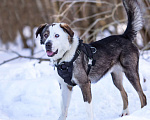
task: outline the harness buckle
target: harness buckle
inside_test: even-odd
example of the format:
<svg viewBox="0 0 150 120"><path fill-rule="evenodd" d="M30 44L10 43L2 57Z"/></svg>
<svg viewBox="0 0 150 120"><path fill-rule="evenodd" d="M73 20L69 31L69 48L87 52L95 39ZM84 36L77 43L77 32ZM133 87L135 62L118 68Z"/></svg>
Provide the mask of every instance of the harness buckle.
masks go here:
<svg viewBox="0 0 150 120"><path fill-rule="evenodd" d="M80 50L77 50L77 51L78 56L81 52Z"/></svg>
<svg viewBox="0 0 150 120"><path fill-rule="evenodd" d="M92 51L93 54L97 52L97 49L94 47L90 47Z"/></svg>

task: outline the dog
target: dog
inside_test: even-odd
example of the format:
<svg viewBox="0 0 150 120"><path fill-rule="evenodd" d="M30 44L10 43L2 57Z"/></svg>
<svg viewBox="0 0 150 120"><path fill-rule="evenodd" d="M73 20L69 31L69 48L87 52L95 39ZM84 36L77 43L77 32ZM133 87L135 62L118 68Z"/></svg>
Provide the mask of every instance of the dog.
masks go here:
<svg viewBox="0 0 150 120"><path fill-rule="evenodd" d="M139 96L141 103L141 108L148 104L147 103L146 97L141 87L138 70L139 56L139 52L137 48L133 43L133 41L136 37L138 31L142 28L143 22L141 11L137 0L123 0L123 4L127 13L128 18L128 22L127 27L125 31L122 35L114 35L110 36L98 41L90 43L89 46L95 48L95 52L92 59L96 60L95 65L91 67L88 75L87 71L90 60L83 50L79 50L81 52L77 55L79 46L81 44L80 48L82 49L82 43L80 43L80 39L74 33L70 27L65 23L54 23L50 25L46 23L39 26L36 32L36 38L40 34L41 41L40 39L41 44L44 48L48 56L56 67L60 65L63 67L63 63L69 63L74 59L70 67L71 73L68 74L71 75L70 80L70 84L66 79L61 76L58 70L58 79L62 93L61 112L61 116L60 114L59 120L66 120L69 105L73 86L78 85L81 89L83 96L84 101L87 107L88 119L93 120L92 106L91 83L95 83L99 81L108 71L111 71L111 74L114 85L117 87L121 94L123 102L123 107L122 116L129 114L128 105L128 99L127 94L124 88L122 83L123 77L123 72L128 79L137 92Z"/></svg>

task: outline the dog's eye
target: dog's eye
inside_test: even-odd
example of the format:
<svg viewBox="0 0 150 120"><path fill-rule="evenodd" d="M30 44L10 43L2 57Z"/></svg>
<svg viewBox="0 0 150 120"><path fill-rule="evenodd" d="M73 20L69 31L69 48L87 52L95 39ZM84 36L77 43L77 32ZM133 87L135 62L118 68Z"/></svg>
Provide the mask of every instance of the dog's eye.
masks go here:
<svg viewBox="0 0 150 120"><path fill-rule="evenodd" d="M59 34L55 34L55 37L58 38L59 36Z"/></svg>
<svg viewBox="0 0 150 120"><path fill-rule="evenodd" d="M47 38L48 36L48 34L44 34L44 37Z"/></svg>

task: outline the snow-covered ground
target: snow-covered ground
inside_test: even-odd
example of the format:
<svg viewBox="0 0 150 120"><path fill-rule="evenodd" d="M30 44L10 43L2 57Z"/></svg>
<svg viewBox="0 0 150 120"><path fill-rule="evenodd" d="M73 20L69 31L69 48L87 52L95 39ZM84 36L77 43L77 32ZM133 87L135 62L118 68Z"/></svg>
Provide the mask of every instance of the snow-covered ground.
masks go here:
<svg viewBox="0 0 150 120"><path fill-rule="evenodd" d="M57 120L59 116L60 112L60 99L61 99L59 86L57 81L55 77L56 72L50 64L49 62L43 62L39 64L36 60L20 59L13 61L0 66L0 120ZM142 109L140 107L140 101L138 96L136 92L126 78L124 76L124 85L126 90L128 94L130 115L123 117L119 117L122 111L122 101L120 93L117 89L113 84L110 74L108 74L101 79L97 84L93 84L92 87L93 102L94 120L150 120L150 62L146 62L146 61L140 58L140 73L141 83L147 98L148 105ZM72 98L71 103L69 109L68 116L67 120L86 120L86 112L81 92L77 85L73 90ZM0 52L0 63L5 60L14 57L15 55L11 53ZM24 51L20 53L23 54L28 55L28 51ZM147 79L146 83L143 82L143 78Z"/></svg>

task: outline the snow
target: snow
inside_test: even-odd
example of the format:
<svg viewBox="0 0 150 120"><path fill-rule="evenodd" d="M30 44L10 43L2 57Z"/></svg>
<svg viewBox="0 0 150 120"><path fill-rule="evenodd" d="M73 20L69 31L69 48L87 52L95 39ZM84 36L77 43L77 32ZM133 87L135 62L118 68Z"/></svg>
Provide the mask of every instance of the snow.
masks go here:
<svg viewBox="0 0 150 120"><path fill-rule="evenodd" d="M49 62L43 62L39 64L38 61L34 60L22 59L17 60L13 61L0 66L0 120L57 120L59 116L60 112L60 101L61 97L60 92L59 85L56 79L56 72ZM139 69L141 81L142 86L145 94L146 94L147 98L148 105L142 109L140 107L140 101L138 96L136 92L128 81L124 75L124 87L127 92L129 100L129 106L130 114L129 116L119 117L122 111L122 99L120 94L116 87L113 84L110 74L105 75L98 83L92 85L93 108L94 116L94 120L150 120L150 76L150 62L145 61L144 59L140 58ZM71 102L69 109L67 120L86 120L86 111L81 92L78 86L74 87ZM1 60L0 58L0 63L5 60L13 57L17 55L9 53L0 52ZM29 55L29 50L20 51L20 53L25 55ZM146 83L142 82L144 77L146 79ZM39 54L44 54L43 52Z"/></svg>

